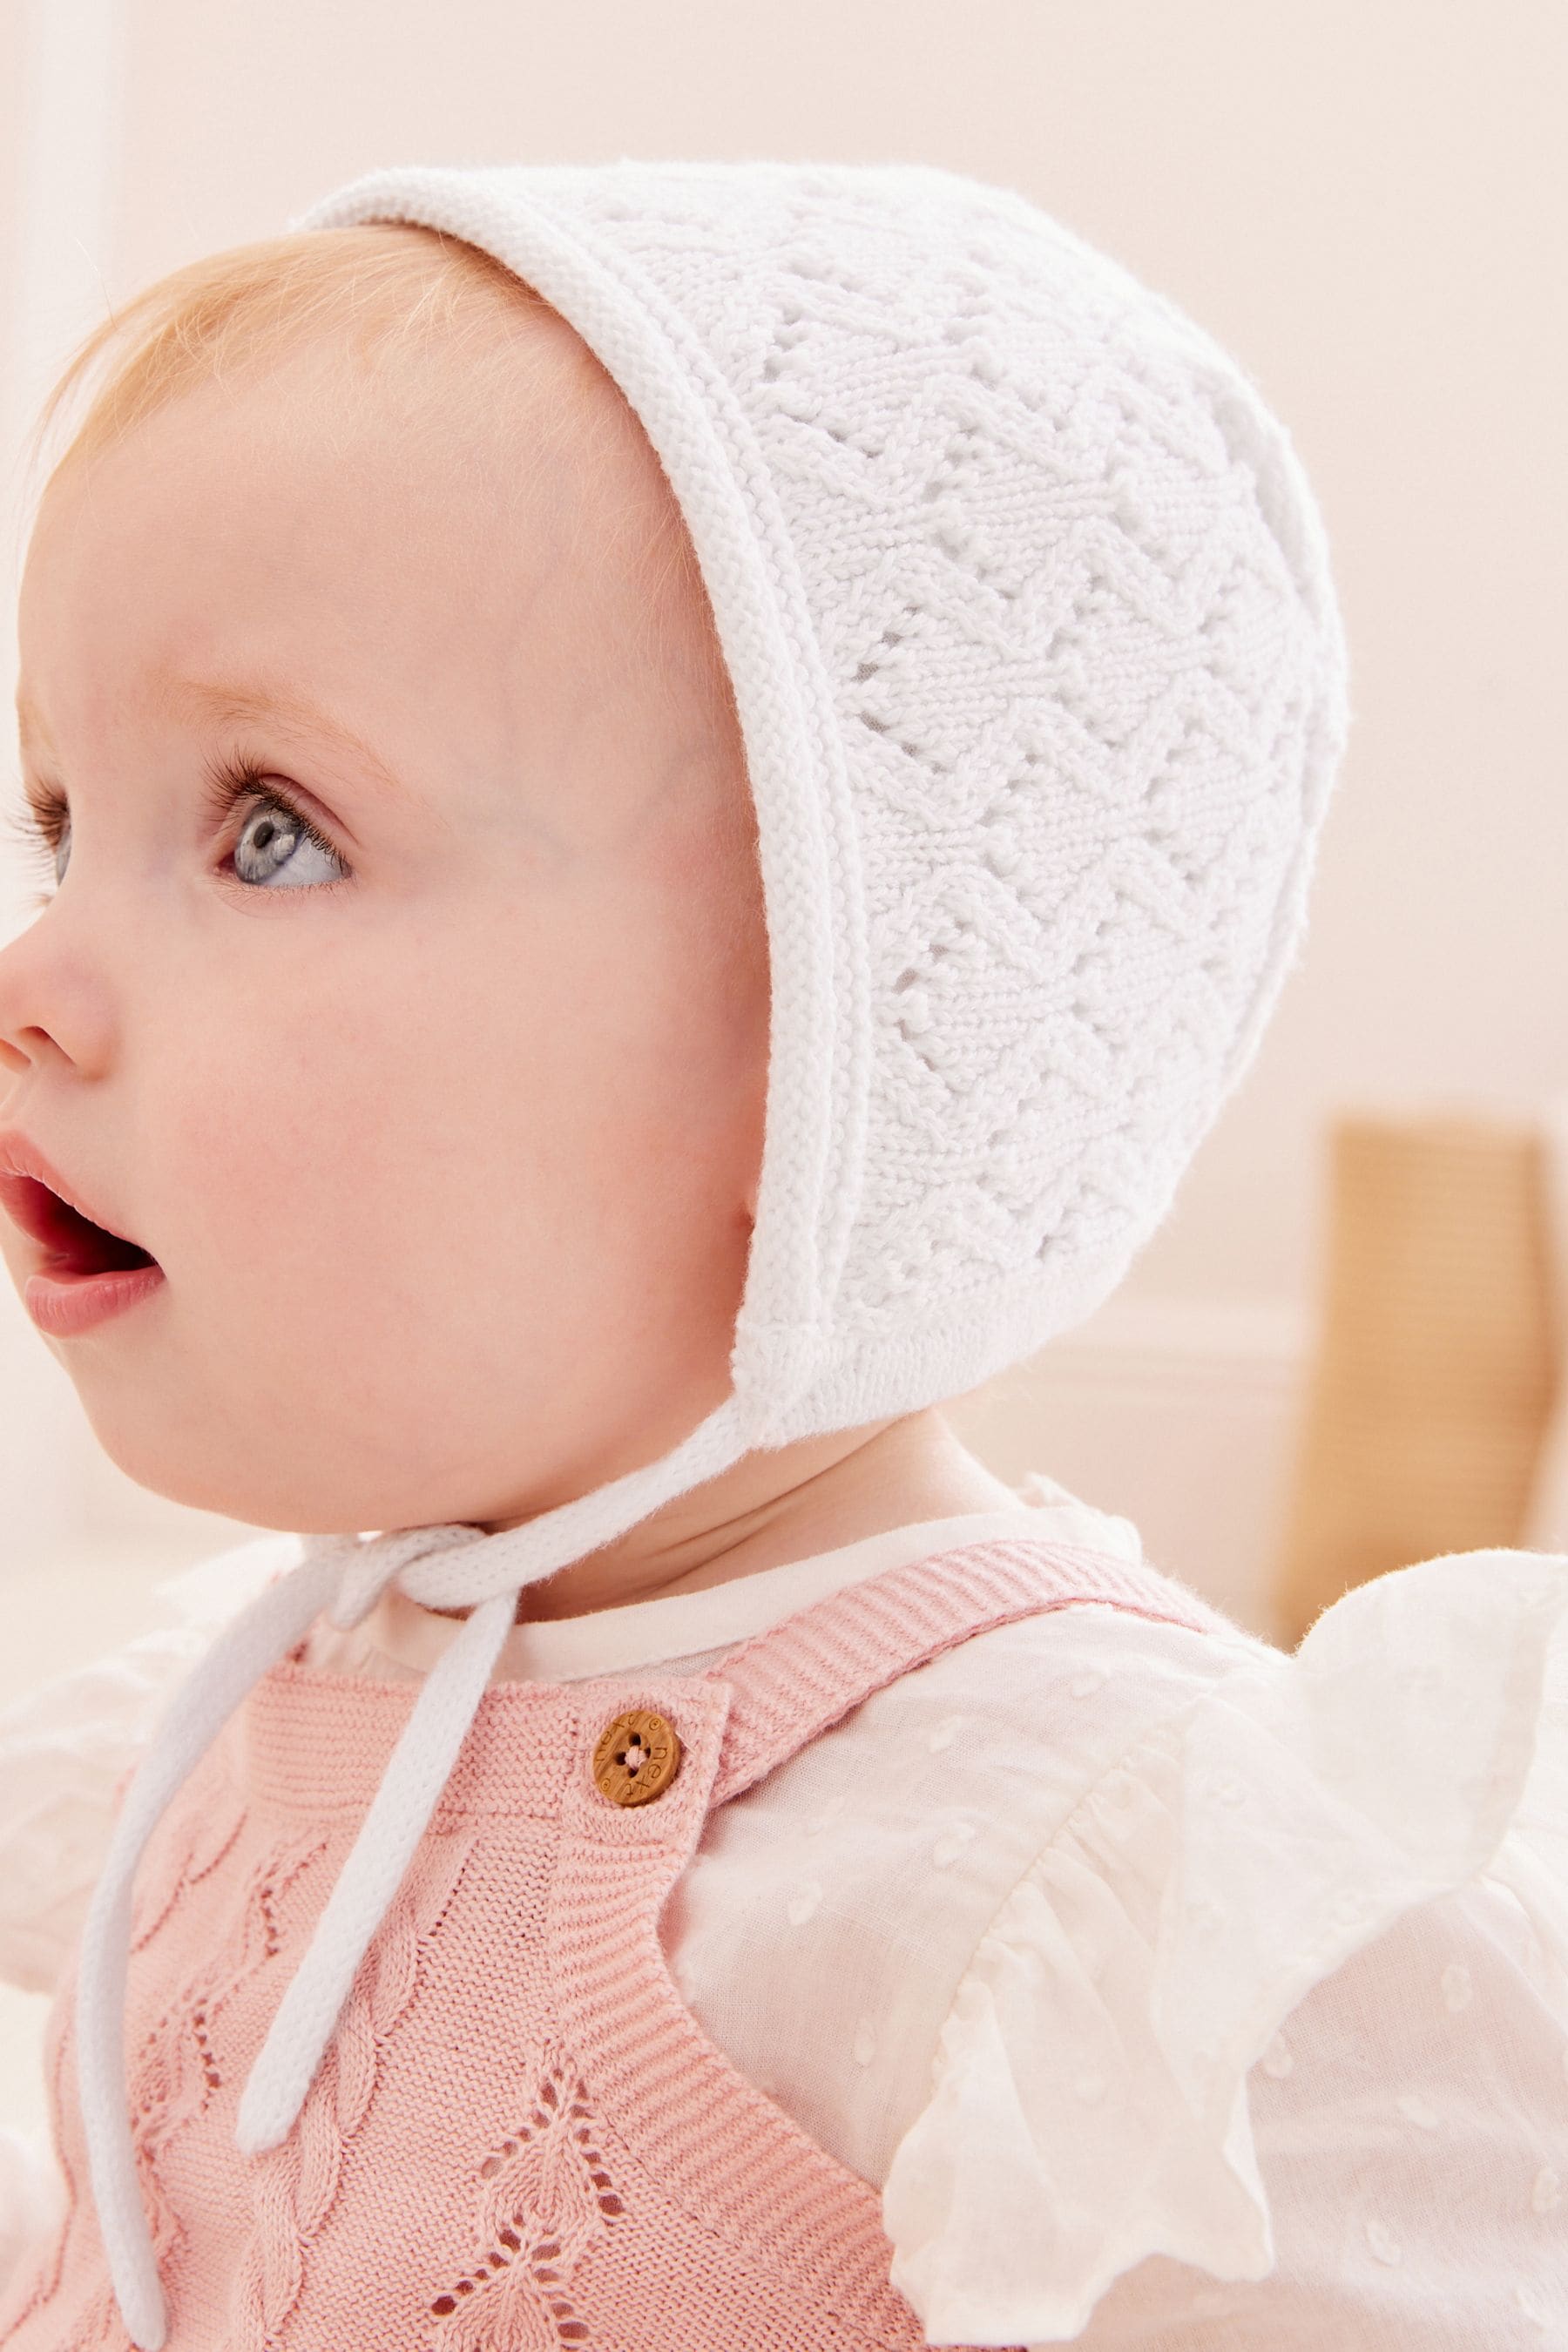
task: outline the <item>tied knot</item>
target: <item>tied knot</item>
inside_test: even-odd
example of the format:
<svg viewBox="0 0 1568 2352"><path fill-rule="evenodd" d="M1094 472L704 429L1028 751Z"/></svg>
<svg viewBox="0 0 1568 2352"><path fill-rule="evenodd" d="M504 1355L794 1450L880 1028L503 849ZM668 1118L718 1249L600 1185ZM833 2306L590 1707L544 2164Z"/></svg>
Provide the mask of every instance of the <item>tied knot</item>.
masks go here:
<svg viewBox="0 0 1568 2352"><path fill-rule="evenodd" d="M483 1529L467 1523L446 1523L421 1528L392 1530L370 1535L333 1534L309 1537L303 1541L306 1559L341 1562L340 1583L328 1612L331 1623L340 1630L349 1630L362 1622L390 1583L401 1581L405 1570L422 1558L487 1540Z"/></svg>

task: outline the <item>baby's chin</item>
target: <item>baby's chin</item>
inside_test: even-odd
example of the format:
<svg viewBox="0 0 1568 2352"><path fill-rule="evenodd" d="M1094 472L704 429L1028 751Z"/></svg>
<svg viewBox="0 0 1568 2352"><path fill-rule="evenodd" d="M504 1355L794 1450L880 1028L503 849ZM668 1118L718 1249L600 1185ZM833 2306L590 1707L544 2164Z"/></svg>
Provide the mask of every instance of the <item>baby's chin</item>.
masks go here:
<svg viewBox="0 0 1568 2352"><path fill-rule="evenodd" d="M89 1423L111 1465L134 1485L169 1503L247 1530L350 1534L391 1528L481 1523L504 1510L504 1487L458 1475L437 1477L421 1461L412 1428L406 1433L401 1461L390 1461L369 1435L357 1450L290 1444L290 1420L283 1416L263 1435L256 1415L238 1425L219 1407L161 1410L159 1397L173 1401L176 1391L156 1381L128 1380L103 1360L85 1365L62 1349Z"/></svg>

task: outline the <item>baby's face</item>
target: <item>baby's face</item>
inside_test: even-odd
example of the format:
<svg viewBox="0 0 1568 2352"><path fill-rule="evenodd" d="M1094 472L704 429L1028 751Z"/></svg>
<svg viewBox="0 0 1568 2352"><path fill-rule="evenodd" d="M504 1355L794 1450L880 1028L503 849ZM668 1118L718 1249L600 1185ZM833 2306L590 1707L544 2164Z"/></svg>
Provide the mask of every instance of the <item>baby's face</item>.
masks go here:
<svg viewBox="0 0 1568 2352"><path fill-rule="evenodd" d="M502 432L414 357L369 378L312 352L252 386L187 394L48 490L28 556L19 616L28 788L69 803L58 894L0 956L0 1125L23 1130L102 1222L149 1250L166 1277L140 1303L85 1333L48 1337L110 1456L155 1491L258 1525L330 1530L513 1517L547 1507L664 1453L724 1396L762 1151L767 1035L766 943L741 746L692 588L671 572L667 488L637 426L584 383L556 320L540 329L537 383ZM245 760L262 778L225 819L211 809L207 772ZM3 1216L0 1249L19 1291L45 1253ZM537 472L520 486L520 454L538 443Z"/></svg>

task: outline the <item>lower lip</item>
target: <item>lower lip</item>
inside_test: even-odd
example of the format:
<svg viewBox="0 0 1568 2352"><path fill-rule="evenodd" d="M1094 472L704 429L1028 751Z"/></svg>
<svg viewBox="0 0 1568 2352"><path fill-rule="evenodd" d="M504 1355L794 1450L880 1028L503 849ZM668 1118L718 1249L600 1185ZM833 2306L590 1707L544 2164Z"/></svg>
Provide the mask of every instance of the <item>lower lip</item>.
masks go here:
<svg viewBox="0 0 1568 2352"><path fill-rule="evenodd" d="M153 1265L85 1276L63 1277L39 1271L29 1277L24 1288L24 1304L38 1328L50 1336L64 1337L83 1333L133 1307L163 1284L165 1278L162 1267Z"/></svg>

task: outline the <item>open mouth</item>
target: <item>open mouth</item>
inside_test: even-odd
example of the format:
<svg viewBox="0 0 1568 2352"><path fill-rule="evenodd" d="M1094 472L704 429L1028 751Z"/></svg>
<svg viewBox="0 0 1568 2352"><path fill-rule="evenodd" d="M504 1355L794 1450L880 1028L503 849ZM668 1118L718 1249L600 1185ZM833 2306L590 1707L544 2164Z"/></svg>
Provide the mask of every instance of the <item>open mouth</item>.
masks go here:
<svg viewBox="0 0 1568 2352"><path fill-rule="evenodd" d="M46 1270L58 1277L75 1278L155 1265L156 1260L138 1244L95 1223L37 1179L15 1173L0 1173L0 1202L16 1223L47 1250Z"/></svg>

